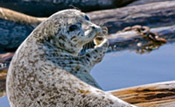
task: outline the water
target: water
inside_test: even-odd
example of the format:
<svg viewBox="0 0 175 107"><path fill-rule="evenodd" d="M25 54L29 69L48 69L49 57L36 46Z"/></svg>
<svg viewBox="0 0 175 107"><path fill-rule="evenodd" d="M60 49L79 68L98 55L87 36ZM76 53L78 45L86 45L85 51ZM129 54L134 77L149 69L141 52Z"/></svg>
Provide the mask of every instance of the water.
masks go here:
<svg viewBox="0 0 175 107"><path fill-rule="evenodd" d="M10 107L7 97L8 96L3 96L5 97L1 97L0 100L0 107Z"/></svg>
<svg viewBox="0 0 175 107"><path fill-rule="evenodd" d="M168 81L175 80L175 44L167 44L163 46L162 46L157 50L155 50L148 54L138 54L134 52L129 51L115 52L109 53L105 55L104 60L93 68L91 73L92 75L103 89L106 90L113 90L123 88L140 85L151 83Z"/></svg>

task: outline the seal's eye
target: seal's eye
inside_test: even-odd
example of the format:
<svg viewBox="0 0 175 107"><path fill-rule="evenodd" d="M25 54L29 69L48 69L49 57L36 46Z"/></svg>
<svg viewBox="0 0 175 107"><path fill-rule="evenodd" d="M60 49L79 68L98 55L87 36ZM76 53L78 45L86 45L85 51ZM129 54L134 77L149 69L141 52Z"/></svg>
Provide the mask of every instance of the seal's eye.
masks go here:
<svg viewBox="0 0 175 107"><path fill-rule="evenodd" d="M72 25L69 27L69 31L74 31L78 29L79 27L76 25Z"/></svg>
<svg viewBox="0 0 175 107"><path fill-rule="evenodd" d="M90 18L86 15L85 14L85 19L89 21L90 21Z"/></svg>

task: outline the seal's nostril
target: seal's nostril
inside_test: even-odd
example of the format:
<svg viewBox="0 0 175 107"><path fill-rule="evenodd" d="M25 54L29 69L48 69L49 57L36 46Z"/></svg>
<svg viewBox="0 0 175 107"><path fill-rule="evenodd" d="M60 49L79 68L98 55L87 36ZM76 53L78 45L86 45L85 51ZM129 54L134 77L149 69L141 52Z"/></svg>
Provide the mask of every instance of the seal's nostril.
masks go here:
<svg viewBox="0 0 175 107"><path fill-rule="evenodd" d="M100 30L101 28L98 26L92 25L92 27L91 25L92 29Z"/></svg>
<svg viewBox="0 0 175 107"><path fill-rule="evenodd" d="M92 26L92 29L96 29L96 27L94 26Z"/></svg>
<svg viewBox="0 0 175 107"><path fill-rule="evenodd" d="M102 31L101 27L96 25L91 25L91 27L96 33L96 35L102 35L103 32Z"/></svg>

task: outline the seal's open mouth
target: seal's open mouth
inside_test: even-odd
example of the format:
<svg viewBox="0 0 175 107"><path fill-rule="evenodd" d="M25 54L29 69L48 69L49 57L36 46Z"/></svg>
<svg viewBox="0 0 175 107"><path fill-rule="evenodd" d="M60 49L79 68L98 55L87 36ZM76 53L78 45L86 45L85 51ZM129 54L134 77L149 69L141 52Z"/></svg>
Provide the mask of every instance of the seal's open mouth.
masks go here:
<svg viewBox="0 0 175 107"><path fill-rule="evenodd" d="M94 48L95 44L93 40L95 40L97 44L100 44L102 40L103 42L104 38L104 37L108 35L108 31L107 27L100 27L102 28L102 32L97 32L95 36L92 41L91 41L83 46L83 48L80 53L83 54L85 51L86 53L86 50L93 48Z"/></svg>
<svg viewBox="0 0 175 107"><path fill-rule="evenodd" d="M95 47L95 45L97 45L101 43L101 41L103 41L105 37L103 34L99 34L95 36L93 40L94 41L91 41L83 46L83 48L80 53L83 54L84 53L89 49L91 49ZM94 42L95 40L95 44Z"/></svg>
<svg viewBox="0 0 175 107"><path fill-rule="evenodd" d="M102 28L102 32L97 32L96 36L94 38L95 43L96 41L96 45L98 45L104 40L105 36L109 35L108 34L108 30L107 27L100 27Z"/></svg>

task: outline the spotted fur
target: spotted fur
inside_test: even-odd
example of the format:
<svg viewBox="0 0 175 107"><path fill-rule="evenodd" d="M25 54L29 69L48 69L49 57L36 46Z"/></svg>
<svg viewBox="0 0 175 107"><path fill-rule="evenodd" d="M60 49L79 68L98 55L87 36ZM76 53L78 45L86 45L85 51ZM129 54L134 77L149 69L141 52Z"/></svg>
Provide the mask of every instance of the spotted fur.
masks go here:
<svg viewBox="0 0 175 107"><path fill-rule="evenodd" d="M7 93L8 97L11 107L133 107L133 106L121 100L116 97L95 87L99 87L95 80L90 76L89 72L93 66L101 61L106 51L107 45L108 45L107 40L103 38L102 42L97 44L94 49L90 50L84 54L80 56L79 53L83 46L87 43L91 41L97 36L102 35L102 31L100 27L87 20L87 16L83 13L77 10L66 10L56 13L40 24L29 36L21 45L16 52L11 62L7 78Z"/></svg>

